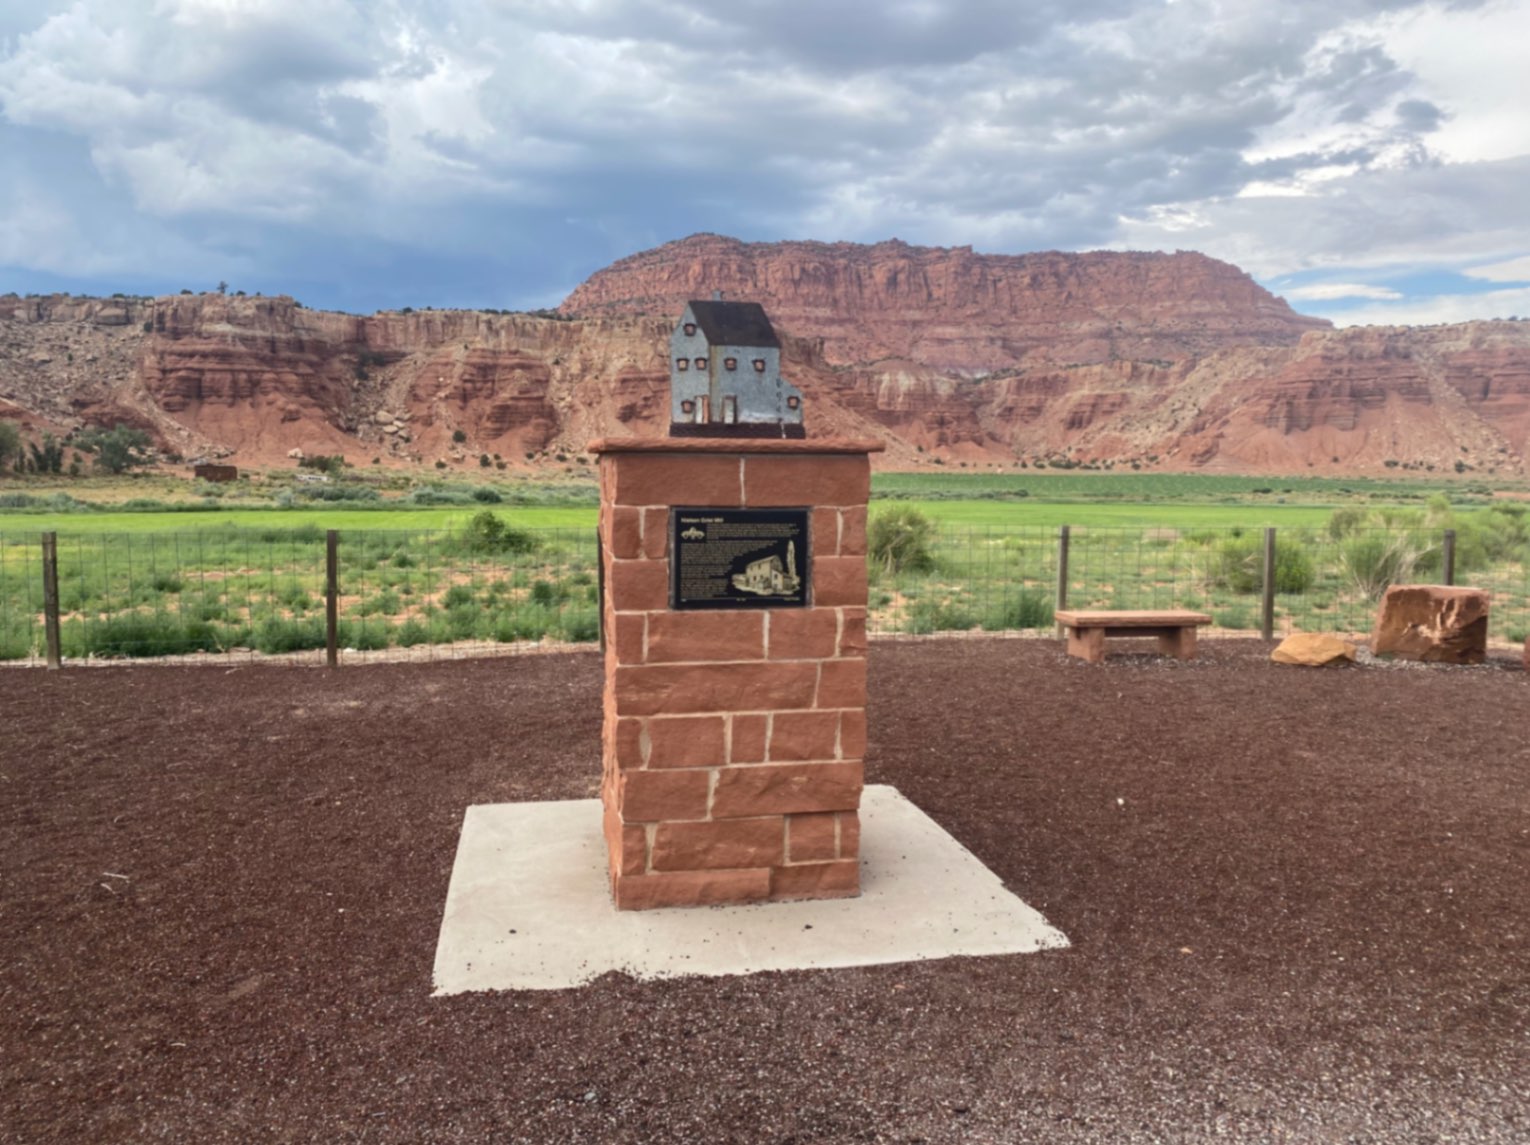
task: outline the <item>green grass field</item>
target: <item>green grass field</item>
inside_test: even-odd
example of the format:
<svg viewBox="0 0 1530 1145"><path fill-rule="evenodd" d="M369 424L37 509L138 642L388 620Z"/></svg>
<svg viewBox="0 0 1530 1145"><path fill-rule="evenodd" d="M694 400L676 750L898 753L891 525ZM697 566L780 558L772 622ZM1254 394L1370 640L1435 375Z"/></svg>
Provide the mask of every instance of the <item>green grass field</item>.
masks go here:
<svg viewBox="0 0 1530 1145"><path fill-rule="evenodd" d="M1053 474L902 474L876 477L871 521L910 508L928 516L928 560L916 567L871 566L870 626L877 632L1048 629L1057 589L1058 525L1072 525L1067 602L1074 607L1201 607L1224 629L1245 631L1259 626L1259 547L1264 527L1277 529L1277 626L1280 630L1365 631L1385 583L1441 576L1446 528L1458 532L1457 583L1480 583L1494 593L1494 635L1522 641L1530 620L1530 512L1518 501L1491 503L1491 489L1463 484L1260 479L1072 472ZM61 511L57 502L33 497L30 508L0 512L0 660L36 656L41 645L40 532L58 533L64 647L69 656L153 655L248 648L274 653L323 646L324 531L339 530L342 644L362 649L468 640L595 639L595 507L587 504L480 504L468 492L436 489L457 503L429 506L374 499L369 508L340 503L187 507L156 511L100 505ZM544 494L524 487L511 494L532 501ZM492 514L492 536L480 532L484 513Z"/></svg>

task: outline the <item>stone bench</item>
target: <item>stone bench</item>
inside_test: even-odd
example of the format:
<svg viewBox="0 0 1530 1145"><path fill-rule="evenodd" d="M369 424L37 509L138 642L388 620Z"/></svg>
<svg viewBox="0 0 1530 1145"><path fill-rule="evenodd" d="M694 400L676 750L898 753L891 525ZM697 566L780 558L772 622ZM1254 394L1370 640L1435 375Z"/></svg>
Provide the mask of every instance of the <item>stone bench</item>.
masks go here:
<svg viewBox="0 0 1530 1145"><path fill-rule="evenodd" d="M1104 656L1104 642L1107 637L1132 636L1157 636L1159 652L1182 659L1194 659L1197 627L1211 623L1210 615L1186 610L1065 610L1056 612L1055 620L1066 632L1068 654L1093 663L1100 662Z"/></svg>

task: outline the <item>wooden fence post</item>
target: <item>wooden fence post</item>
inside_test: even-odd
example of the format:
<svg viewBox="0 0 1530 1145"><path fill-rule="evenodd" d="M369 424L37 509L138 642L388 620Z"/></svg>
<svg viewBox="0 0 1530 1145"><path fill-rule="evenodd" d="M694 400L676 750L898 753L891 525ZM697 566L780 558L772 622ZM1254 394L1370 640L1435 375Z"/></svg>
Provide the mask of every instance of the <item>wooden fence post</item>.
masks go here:
<svg viewBox="0 0 1530 1145"><path fill-rule="evenodd" d="M326 664L332 669L338 665L338 530L328 530L326 536Z"/></svg>
<svg viewBox="0 0 1530 1145"><path fill-rule="evenodd" d="M1275 571L1276 562L1275 558L1276 532L1275 527L1267 527L1264 532L1262 591L1262 611L1261 628L1262 638L1267 641L1273 639L1276 578Z"/></svg>
<svg viewBox="0 0 1530 1145"><path fill-rule="evenodd" d="M1455 576L1456 546L1457 534L1455 529L1445 529L1443 536L1443 585L1448 586L1454 585Z"/></svg>
<svg viewBox="0 0 1530 1145"><path fill-rule="evenodd" d="M60 616L57 559L57 532L43 532L41 540L42 548L43 601L47 665L49 669L61 669Z"/></svg>
<svg viewBox="0 0 1530 1145"><path fill-rule="evenodd" d="M1055 611L1064 611L1067 607L1069 551L1070 547L1070 525L1060 525L1058 536L1057 577ZM1063 637L1063 626L1058 622L1054 627L1057 638Z"/></svg>

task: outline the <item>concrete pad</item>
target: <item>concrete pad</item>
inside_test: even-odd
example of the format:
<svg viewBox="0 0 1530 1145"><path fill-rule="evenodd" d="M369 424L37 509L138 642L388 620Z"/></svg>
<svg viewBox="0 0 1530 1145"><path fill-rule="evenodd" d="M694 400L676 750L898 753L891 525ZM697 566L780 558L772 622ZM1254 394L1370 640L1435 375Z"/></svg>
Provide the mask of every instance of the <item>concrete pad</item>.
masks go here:
<svg viewBox="0 0 1530 1145"><path fill-rule="evenodd" d="M437 996L477 990L573 988L613 969L644 979L893 963L967 955L1022 953L1066 947L1069 941L936 823L890 786L867 786L861 805L862 894L860 898L619 913L610 902L599 799L473 806L467 810L447 897L433 973Z"/></svg>

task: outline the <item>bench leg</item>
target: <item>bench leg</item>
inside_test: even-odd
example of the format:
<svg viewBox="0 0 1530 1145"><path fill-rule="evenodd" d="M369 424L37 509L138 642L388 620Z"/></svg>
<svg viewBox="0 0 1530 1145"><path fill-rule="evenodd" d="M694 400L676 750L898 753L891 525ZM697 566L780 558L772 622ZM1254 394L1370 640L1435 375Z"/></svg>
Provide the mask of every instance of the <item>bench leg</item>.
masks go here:
<svg viewBox="0 0 1530 1145"><path fill-rule="evenodd" d="M1103 661L1105 634L1103 628L1089 628L1083 629L1071 627L1067 629L1067 653L1091 663L1097 663Z"/></svg>
<svg viewBox="0 0 1530 1145"><path fill-rule="evenodd" d="M1192 624L1180 628L1175 632L1159 635L1158 644L1160 653L1183 660L1195 659L1196 650L1196 629Z"/></svg>

